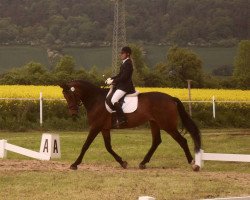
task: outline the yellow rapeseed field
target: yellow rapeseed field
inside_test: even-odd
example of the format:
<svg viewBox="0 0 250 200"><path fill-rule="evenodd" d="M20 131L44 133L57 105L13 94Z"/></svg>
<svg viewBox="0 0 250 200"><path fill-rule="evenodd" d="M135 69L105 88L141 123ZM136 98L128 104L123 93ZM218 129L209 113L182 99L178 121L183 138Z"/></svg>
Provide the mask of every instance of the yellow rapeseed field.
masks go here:
<svg viewBox="0 0 250 200"><path fill-rule="evenodd" d="M215 89L191 89L191 96L192 100L197 101L202 101L211 100L214 95L215 99L221 101L250 101L250 90L235 90ZM140 92L144 92L155 91L166 93L179 98L182 100L188 100L188 89L165 88L138 88Z"/></svg>
<svg viewBox="0 0 250 200"><path fill-rule="evenodd" d="M55 86L23 86L17 85L13 86L1 85L0 88L0 98L38 98L41 91L44 98L53 99L59 99L63 98L62 91L61 87ZM213 89L192 89L191 92L192 100L197 101L211 100L214 95L216 100L223 101L250 101L250 90L235 90ZM182 100L188 100L188 89L164 88L137 88L138 91L143 92L147 92L156 91L166 93L179 98Z"/></svg>
<svg viewBox="0 0 250 200"><path fill-rule="evenodd" d="M11 86L7 85L0 85L0 98L39 98L40 92L42 92L44 98L58 99L63 98L62 91L62 89L58 86L27 86L15 85Z"/></svg>

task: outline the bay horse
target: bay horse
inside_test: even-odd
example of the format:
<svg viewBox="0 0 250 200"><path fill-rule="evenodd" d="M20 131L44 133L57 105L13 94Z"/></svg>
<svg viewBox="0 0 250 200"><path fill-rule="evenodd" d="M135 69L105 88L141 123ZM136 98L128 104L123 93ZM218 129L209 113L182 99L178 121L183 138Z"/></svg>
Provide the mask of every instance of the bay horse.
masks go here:
<svg viewBox="0 0 250 200"><path fill-rule="evenodd" d="M194 171L198 171L199 167L195 164L187 143L187 141L178 130L178 116L179 116L186 130L189 132L194 143L195 151L199 151L201 147L201 136L198 128L186 111L182 103L179 99L164 93L156 92L149 92L145 93L138 94L138 107L136 111L126 115L127 119L127 124L124 128L132 128L143 124L149 122L151 128L152 140L152 144L148 152L140 163L139 166L140 169L145 169L153 154L161 142L161 130L166 131L181 147L183 149L189 164L191 164ZM102 134L106 149L123 168L127 168L127 162L125 161L112 149L110 131L112 128L112 118L110 113L105 109L105 101L108 89L98 87L86 81L75 80L59 86L63 89L63 93L68 105L69 113L73 116L77 116L80 104L82 103L85 107L87 114L88 121L90 129L87 138L77 159L70 167L70 169L76 170L78 165L81 163L84 156L89 147L100 131Z"/></svg>

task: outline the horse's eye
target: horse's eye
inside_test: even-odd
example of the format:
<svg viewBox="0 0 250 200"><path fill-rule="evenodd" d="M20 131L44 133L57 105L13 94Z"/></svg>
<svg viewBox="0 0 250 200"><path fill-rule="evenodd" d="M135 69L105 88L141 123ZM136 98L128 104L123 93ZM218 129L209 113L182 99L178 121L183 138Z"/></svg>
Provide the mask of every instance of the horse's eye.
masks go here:
<svg viewBox="0 0 250 200"><path fill-rule="evenodd" d="M69 89L73 92L76 90L74 89L76 88L72 87Z"/></svg>

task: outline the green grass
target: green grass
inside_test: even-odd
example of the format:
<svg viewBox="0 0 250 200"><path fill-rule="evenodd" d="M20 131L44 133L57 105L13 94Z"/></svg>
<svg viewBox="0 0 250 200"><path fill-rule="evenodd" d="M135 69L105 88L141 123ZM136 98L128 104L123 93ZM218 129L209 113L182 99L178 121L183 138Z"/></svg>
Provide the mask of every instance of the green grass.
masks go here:
<svg viewBox="0 0 250 200"><path fill-rule="evenodd" d="M13 47L9 46L0 46L0 72L3 72L14 67L22 66L28 62L33 61L42 63L46 66L48 66L48 62L46 50L42 48L38 47L16 46ZM106 68L111 66L111 52L112 52L110 47L102 47L98 48L68 48L64 49L64 53L71 55L75 58L77 65L82 67L89 68L95 66L98 68ZM192 47L191 49L196 53L197 53L203 62L204 70L207 72L211 72L215 68L224 65L233 65L233 60L235 56L236 52L236 48L202 48ZM165 61L168 48L167 46L146 45L145 48L147 54L146 57L146 61L149 66L153 66L157 63Z"/></svg>
<svg viewBox="0 0 250 200"><path fill-rule="evenodd" d="M112 141L113 149L125 160L129 163L128 169L122 170L119 165L105 149L101 135L98 136L86 154L84 161L77 172L68 170L69 165L75 160L88 133L64 132L60 133L62 153L62 159L58 161L51 161L47 162L35 161L25 157L12 153L8 153L8 159L0 161L0 193L1 199L95 199L111 200L122 199L127 200L136 199L140 196L145 195L153 196L160 200L165 199L183 199L187 200L217 197L238 196L245 196L250 195L250 167L249 163L217 162L206 161L203 170L197 173L193 172L187 162L181 149L171 137L162 132L162 137L163 141L157 150L146 170L139 170L138 165L150 147L151 141L151 135L149 130L124 130L120 131L114 131L112 135ZM250 130L232 129L234 130L203 130L203 148L206 152L233 153L240 153L249 154L250 150L249 146L250 142ZM37 132L20 133L0 132L0 138L6 138L8 142L35 150L39 150L41 134ZM189 135L185 135L189 143L190 149L194 149Z"/></svg>

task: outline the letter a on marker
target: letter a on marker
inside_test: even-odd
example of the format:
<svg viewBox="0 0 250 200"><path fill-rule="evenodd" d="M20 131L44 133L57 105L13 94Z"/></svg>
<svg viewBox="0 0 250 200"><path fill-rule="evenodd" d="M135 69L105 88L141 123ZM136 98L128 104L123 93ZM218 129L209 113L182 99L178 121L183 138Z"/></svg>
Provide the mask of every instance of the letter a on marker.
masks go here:
<svg viewBox="0 0 250 200"><path fill-rule="evenodd" d="M45 149L48 154L48 139L46 139L44 145L43 153L44 151L45 153Z"/></svg>
<svg viewBox="0 0 250 200"><path fill-rule="evenodd" d="M57 140L54 140L54 144L53 153L58 153L58 149Z"/></svg>

